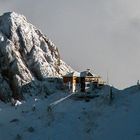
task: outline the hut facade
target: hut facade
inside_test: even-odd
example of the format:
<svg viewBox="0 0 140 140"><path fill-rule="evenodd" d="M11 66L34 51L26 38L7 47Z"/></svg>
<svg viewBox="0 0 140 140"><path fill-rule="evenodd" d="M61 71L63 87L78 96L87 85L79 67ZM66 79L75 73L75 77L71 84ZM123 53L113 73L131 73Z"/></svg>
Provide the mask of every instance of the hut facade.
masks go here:
<svg viewBox="0 0 140 140"><path fill-rule="evenodd" d="M80 73L78 72L73 72L68 74L64 76L63 77L63 81L64 85L66 88L67 89L72 92L76 92L79 91L80 87L80 83L79 85L80 81Z"/></svg>
<svg viewBox="0 0 140 140"><path fill-rule="evenodd" d="M72 92L90 92L96 88L104 85L104 81L102 80L100 76L97 76L91 73L89 69L86 69L88 70L78 73L80 72L73 72L68 74L64 76L63 77L63 81L64 85L66 88L67 89Z"/></svg>

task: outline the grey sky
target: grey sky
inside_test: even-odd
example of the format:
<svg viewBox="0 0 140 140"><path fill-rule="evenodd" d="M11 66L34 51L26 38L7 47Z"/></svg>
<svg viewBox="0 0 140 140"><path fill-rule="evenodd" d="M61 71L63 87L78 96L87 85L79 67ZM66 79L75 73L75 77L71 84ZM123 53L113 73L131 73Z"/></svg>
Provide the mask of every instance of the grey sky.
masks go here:
<svg viewBox="0 0 140 140"><path fill-rule="evenodd" d="M7 11L14 11L25 15L29 21L37 27L41 29L43 33L47 34L51 39L56 44L60 51L62 57L64 61L65 61L75 69L81 71L87 68L94 69L96 73L100 74L106 80L107 71L109 74L110 83L120 88L124 88L130 85L135 84L138 79L140 79L140 60L139 62L140 54L140 0L39 0L26 0L22 1L18 0L0 0L0 12L1 14Z"/></svg>

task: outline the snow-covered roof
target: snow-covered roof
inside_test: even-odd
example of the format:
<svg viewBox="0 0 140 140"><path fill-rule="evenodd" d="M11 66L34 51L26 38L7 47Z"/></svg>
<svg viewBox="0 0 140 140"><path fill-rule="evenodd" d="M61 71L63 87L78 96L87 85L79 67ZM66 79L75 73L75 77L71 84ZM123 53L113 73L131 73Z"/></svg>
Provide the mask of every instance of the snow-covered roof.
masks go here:
<svg viewBox="0 0 140 140"><path fill-rule="evenodd" d="M64 76L67 77L74 77L72 76L80 77L80 73L76 71L69 73Z"/></svg>
<svg viewBox="0 0 140 140"><path fill-rule="evenodd" d="M80 73L80 77L92 76L95 77L96 75L91 73L90 71L84 71Z"/></svg>
<svg viewBox="0 0 140 140"><path fill-rule="evenodd" d="M66 77L74 77L72 76L81 77L85 77L89 76L96 77L96 75L91 73L90 71L86 71L80 72L75 71L70 73L69 73L63 76Z"/></svg>

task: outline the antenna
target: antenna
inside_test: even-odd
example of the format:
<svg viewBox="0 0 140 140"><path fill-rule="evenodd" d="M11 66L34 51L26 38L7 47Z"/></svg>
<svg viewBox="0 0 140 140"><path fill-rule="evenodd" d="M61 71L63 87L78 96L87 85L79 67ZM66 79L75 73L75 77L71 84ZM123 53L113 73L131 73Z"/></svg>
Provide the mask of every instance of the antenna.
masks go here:
<svg viewBox="0 0 140 140"><path fill-rule="evenodd" d="M108 98L109 96L109 103L110 105L113 98L112 87L112 85L109 85L109 75L107 71L107 88L108 86L107 91L108 89L107 93L109 94Z"/></svg>
<svg viewBox="0 0 140 140"><path fill-rule="evenodd" d="M109 85L109 75L107 71L107 85Z"/></svg>

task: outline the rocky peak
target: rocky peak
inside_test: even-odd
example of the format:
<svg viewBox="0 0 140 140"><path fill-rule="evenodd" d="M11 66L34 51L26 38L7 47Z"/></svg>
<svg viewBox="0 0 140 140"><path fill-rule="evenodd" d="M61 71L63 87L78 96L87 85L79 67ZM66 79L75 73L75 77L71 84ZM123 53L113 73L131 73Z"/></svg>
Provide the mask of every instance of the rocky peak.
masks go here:
<svg viewBox="0 0 140 140"><path fill-rule="evenodd" d="M14 12L9 12L0 16L0 69L1 79L2 79L9 84L4 84L9 86L8 89L12 89L11 90L15 96L16 95L20 93L20 90L22 86L36 79L41 80L48 77L59 77L73 70L66 64L61 60L59 52L57 48L51 40L38 29L34 26L28 22L24 16L16 13ZM6 93L0 93L0 94L4 95Z"/></svg>

